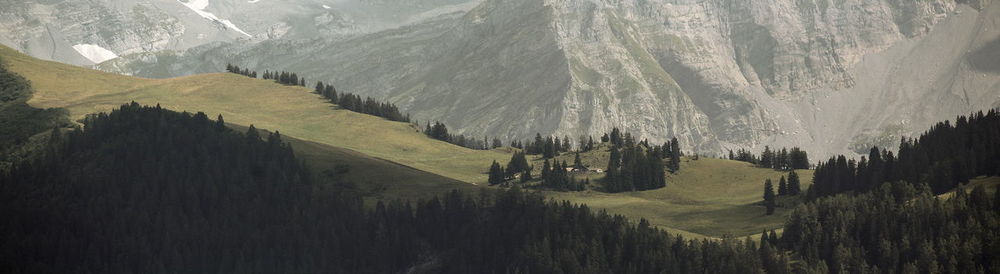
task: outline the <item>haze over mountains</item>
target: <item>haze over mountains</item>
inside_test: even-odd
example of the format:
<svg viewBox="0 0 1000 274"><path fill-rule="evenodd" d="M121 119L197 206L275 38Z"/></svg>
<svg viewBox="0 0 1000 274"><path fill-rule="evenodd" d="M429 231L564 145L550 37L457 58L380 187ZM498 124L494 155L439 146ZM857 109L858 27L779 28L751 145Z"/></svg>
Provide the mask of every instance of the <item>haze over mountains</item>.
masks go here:
<svg viewBox="0 0 1000 274"><path fill-rule="evenodd" d="M573 1L540 0L328 1L180 1L166 0L92 2L71 0L63 1L8 1L0 12L0 42L38 57L86 66L111 58L97 66L104 70L147 77L167 77L221 71L228 62L261 71L266 69L296 71L311 81L333 82L339 90L389 99L422 121L440 120L461 134L527 138L538 132L563 136L597 135L617 126L658 143L676 135L687 150L715 153L735 147L800 146L817 156L865 150L871 143L893 147L901 136L912 136L935 122L977 110L1000 106L1000 6L990 1L799 1L673 0Z"/></svg>

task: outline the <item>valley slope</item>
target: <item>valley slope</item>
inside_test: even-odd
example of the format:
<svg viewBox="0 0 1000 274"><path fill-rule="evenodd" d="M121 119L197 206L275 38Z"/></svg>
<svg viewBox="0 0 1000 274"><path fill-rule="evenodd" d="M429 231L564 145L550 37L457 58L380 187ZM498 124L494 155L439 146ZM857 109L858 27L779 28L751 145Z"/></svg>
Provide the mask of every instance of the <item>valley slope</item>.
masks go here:
<svg viewBox="0 0 1000 274"><path fill-rule="evenodd" d="M133 101L180 111L205 112L212 117L221 113L227 122L242 125L254 125L261 128L279 131L284 135L351 150L457 180L472 183L486 181L485 169L491 161L510 158L505 152L472 150L428 138L410 124L387 121L381 118L340 109L328 103L306 88L284 86L270 81L223 73L199 75L170 79L145 79L100 72L89 69L40 60L23 55L9 48L0 47L0 54L10 70L27 78L34 88L34 96L28 103L35 107L68 109L73 120L79 119L88 114L111 110L121 104Z"/></svg>

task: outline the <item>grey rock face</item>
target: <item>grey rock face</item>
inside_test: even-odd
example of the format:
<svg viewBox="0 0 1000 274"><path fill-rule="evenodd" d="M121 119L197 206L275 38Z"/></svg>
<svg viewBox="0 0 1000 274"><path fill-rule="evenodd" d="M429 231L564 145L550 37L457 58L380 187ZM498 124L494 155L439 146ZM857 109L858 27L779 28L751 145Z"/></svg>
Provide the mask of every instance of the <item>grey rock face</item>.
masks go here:
<svg viewBox="0 0 1000 274"><path fill-rule="evenodd" d="M431 8L403 6L409 19L366 29L351 12L326 13L310 18L320 34L310 38L269 40L253 44L225 43L207 44L184 51L136 54L100 65L105 70L155 77L219 71L228 62L259 69L280 69L299 72L309 79L335 83L339 90L383 98L395 102L421 120L441 120L460 133L525 139L538 133L562 136L598 135L618 126L656 143L677 136L686 150L716 153L736 147L801 146L817 157L850 152L874 144L894 146L899 137L915 135L935 122L980 109L998 106L1000 99L1000 70L989 61L1000 48L1000 7L983 0L961 5L949 0L906 1L898 0L797 1L689 0L486 0L480 3L440 1ZM365 5L384 4L394 1L364 2Z"/></svg>
<svg viewBox="0 0 1000 274"><path fill-rule="evenodd" d="M342 37L373 32L399 26L434 14L438 10L454 10L471 0L431 0L409 1L402 4L391 1L341 0L112 0L100 1L78 0L0 0L0 42L40 58L80 65L92 65L104 60L95 61L72 47L79 45L93 45L120 56L132 54L146 55L166 50L177 51L220 42L244 45L272 39L306 39L318 36L331 37Z"/></svg>

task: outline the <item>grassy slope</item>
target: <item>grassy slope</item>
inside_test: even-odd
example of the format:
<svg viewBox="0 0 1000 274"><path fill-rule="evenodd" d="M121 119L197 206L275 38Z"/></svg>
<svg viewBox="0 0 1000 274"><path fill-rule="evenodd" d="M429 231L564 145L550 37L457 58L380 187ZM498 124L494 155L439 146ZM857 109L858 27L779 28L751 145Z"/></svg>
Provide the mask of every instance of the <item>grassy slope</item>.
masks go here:
<svg viewBox="0 0 1000 274"><path fill-rule="evenodd" d="M299 159L304 160L316 176L317 183L324 184L334 184L353 183L353 188L365 195L367 200L391 199L397 198L408 199L427 199L454 189L464 190L470 192L476 190L477 186L452 179L382 159L375 158L352 150L335 147L315 142L303 140L283 135L282 139L290 144ZM229 126L239 131L246 131L247 127L236 125ZM261 128L259 132L263 135L270 132Z"/></svg>
<svg viewBox="0 0 1000 274"><path fill-rule="evenodd" d="M87 114L110 110L118 105L132 101L152 105L159 104L166 108L181 111L203 111L211 116L222 114L229 123L244 125L253 124L258 127L277 130L285 135L332 146L350 149L358 152L457 180L474 183L486 181L485 171L493 160L509 160L509 155L499 151L480 151L467 149L424 137L418 130L405 123L392 122L376 117L338 109L301 87L286 87L267 80L251 79L233 74L208 74L169 79L145 79L106 73L94 70L31 58L6 47L0 46L0 55L10 64L9 69L31 80L36 95L28 103L37 107L63 107L69 110L73 119L78 119Z"/></svg>
<svg viewBox="0 0 1000 274"><path fill-rule="evenodd" d="M988 194L989 193L1000 189L1000 177L987 177L981 176L970 180L970 182L960 187L960 188L968 193L972 191L976 187L982 185L986 189ZM951 191L937 196L943 199L949 199L955 195L955 190Z"/></svg>
<svg viewBox="0 0 1000 274"><path fill-rule="evenodd" d="M687 236L700 237L742 236L756 234L764 230L780 228L791 208L778 208L774 215L766 216L764 207L756 204L762 200L764 179L771 178L777 184L777 180L788 173L753 167L750 163L702 157L698 160L683 156L680 171L676 174L668 174L667 187L654 190L627 193L609 194L594 191L576 192L549 192L550 196L558 200L566 199L578 203L583 203L593 208L604 209L611 213L623 214L632 218L646 218L650 223ZM604 145L592 152L585 153L580 156L585 165L598 168L605 168L608 151ZM812 183L812 170L797 170L805 189ZM572 164L574 155L559 155L558 160ZM782 198L782 202L793 203L790 198ZM542 166L537 160L534 164L536 168Z"/></svg>

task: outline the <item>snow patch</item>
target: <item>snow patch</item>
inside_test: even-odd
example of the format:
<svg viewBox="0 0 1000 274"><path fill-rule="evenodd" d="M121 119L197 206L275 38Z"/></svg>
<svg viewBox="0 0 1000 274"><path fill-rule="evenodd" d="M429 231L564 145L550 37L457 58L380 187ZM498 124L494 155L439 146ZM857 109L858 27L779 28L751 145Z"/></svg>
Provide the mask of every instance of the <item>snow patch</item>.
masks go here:
<svg viewBox="0 0 1000 274"><path fill-rule="evenodd" d="M221 23L228 28L238 32L248 37L252 37L253 36L243 31L230 21L218 18L217 16L212 13L203 10L209 5L209 0L189 0L186 2L181 1L183 0L178 0L178 2L192 10L199 15L209 20Z"/></svg>
<svg viewBox="0 0 1000 274"><path fill-rule="evenodd" d="M325 5L325 4L321 6L325 9L331 9L332 7L328 5Z"/></svg>
<svg viewBox="0 0 1000 274"><path fill-rule="evenodd" d="M108 60L114 59L119 57L117 54L100 46L91 44L78 44L71 47L75 50L80 54L89 60L95 63L101 63Z"/></svg>
<svg viewBox="0 0 1000 274"><path fill-rule="evenodd" d="M248 3L256 3L260 1L261 0L249 0Z"/></svg>

